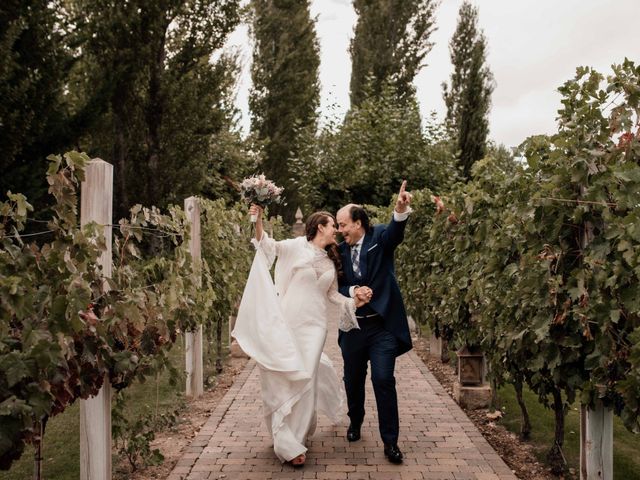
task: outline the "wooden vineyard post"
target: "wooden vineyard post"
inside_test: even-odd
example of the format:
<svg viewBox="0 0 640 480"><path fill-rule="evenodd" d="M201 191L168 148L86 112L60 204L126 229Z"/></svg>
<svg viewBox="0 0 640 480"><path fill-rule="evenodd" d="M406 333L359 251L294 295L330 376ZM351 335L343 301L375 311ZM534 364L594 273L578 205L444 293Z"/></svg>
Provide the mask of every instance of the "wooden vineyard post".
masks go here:
<svg viewBox="0 0 640 480"><path fill-rule="evenodd" d="M599 400L593 410L581 404L580 421L580 480L613 480L613 412L611 408L606 408ZM591 222L585 222L581 244L583 250L594 239L594 229Z"/></svg>
<svg viewBox="0 0 640 480"><path fill-rule="evenodd" d="M107 376L102 387L96 396L80 402L80 480L110 480L112 476L112 463L111 452L112 448L111 429L111 385ZM85 173L86 177L81 186L81 204L80 223L84 225L93 221L101 225L105 225L103 232L105 238L106 248L99 260L105 277L112 277L112 217L113 177L113 166L100 159L94 159L87 166Z"/></svg>
<svg viewBox="0 0 640 480"><path fill-rule="evenodd" d="M195 398L200 397L204 392L203 363L203 326L199 325L195 332L185 332L185 340L186 346L185 350L186 372L186 395ZM192 258L198 272L201 260L200 223L200 206L197 197L192 196L184 200L184 209L191 226L191 232L189 245Z"/></svg>
<svg viewBox="0 0 640 480"><path fill-rule="evenodd" d="M580 480L613 480L613 411L599 403L594 410L584 405L581 406L580 450Z"/></svg>

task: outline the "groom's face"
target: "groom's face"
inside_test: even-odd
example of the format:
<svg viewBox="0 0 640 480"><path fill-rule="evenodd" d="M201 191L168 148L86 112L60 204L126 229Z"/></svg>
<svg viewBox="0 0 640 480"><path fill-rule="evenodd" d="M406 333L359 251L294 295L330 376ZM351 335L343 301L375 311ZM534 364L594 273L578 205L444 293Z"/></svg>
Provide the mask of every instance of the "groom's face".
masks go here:
<svg viewBox="0 0 640 480"><path fill-rule="evenodd" d="M359 220L355 222L351 219L350 212L349 210L340 210L337 215L338 230L342 235L346 243L350 245L355 245L365 233Z"/></svg>

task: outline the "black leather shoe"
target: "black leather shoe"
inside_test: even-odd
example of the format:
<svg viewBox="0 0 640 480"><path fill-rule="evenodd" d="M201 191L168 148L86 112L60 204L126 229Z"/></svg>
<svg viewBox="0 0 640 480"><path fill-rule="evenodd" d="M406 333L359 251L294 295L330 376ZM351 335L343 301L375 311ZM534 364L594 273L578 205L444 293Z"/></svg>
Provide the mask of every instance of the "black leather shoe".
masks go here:
<svg viewBox="0 0 640 480"><path fill-rule="evenodd" d="M397 444L385 444L384 449L384 454L390 462L395 464L399 464L403 462L403 455L399 448L398 448Z"/></svg>
<svg viewBox="0 0 640 480"><path fill-rule="evenodd" d="M347 431L347 440L350 442L354 442L360 440L361 436L360 427L362 426L358 425L357 426L352 423L351 423Z"/></svg>

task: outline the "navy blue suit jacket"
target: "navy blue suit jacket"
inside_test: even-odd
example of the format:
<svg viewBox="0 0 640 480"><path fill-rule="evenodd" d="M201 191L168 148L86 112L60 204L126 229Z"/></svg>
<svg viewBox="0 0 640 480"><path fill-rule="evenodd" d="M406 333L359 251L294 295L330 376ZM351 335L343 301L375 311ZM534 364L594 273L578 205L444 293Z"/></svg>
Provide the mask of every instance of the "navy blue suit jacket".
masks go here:
<svg viewBox="0 0 640 480"><path fill-rule="evenodd" d="M360 252L360 261L361 279L356 279L353 272L350 254L350 246L345 242L340 243L339 247L344 273L339 282L339 290L344 296L349 296L349 288L354 285L367 286L373 290L373 296L368 306L384 319L384 328L393 334L399 340L399 355L413 348L402 296L395 276L394 255L395 249L403 240L406 221L398 222L392 219L389 224L374 225L365 235Z"/></svg>

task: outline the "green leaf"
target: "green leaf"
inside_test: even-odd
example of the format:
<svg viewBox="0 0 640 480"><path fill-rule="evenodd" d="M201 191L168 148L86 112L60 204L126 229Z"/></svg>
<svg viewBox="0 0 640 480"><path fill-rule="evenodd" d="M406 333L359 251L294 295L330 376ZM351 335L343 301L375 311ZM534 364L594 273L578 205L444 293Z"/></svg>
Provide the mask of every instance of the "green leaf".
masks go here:
<svg viewBox="0 0 640 480"><path fill-rule="evenodd" d="M611 310L610 313L610 319L612 323L617 324L620 318L620 310L618 309L614 310Z"/></svg>
<svg viewBox="0 0 640 480"><path fill-rule="evenodd" d="M19 354L14 352L4 356L0 360L0 368L4 373L9 388L13 388L18 383L30 375L29 369Z"/></svg>

